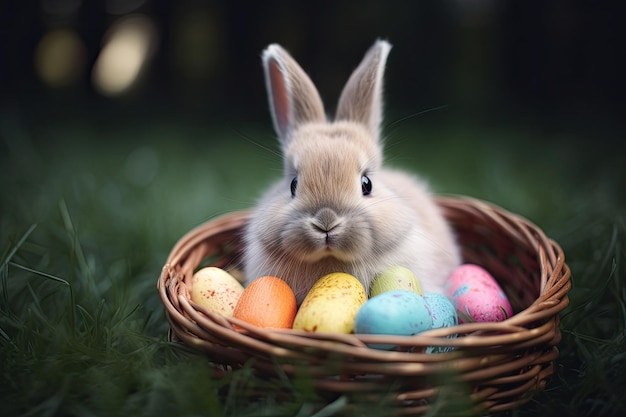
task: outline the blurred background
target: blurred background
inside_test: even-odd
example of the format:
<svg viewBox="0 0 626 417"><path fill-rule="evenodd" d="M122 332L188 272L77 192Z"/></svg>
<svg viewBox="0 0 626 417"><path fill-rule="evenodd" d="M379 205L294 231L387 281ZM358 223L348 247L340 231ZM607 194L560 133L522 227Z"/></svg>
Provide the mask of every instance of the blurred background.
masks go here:
<svg viewBox="0 0 626 417"><path fill-rule="evenodd" d="M494 0L386 1L337 2L153 0L28 0L2 2L0 9L0 109L30 125L87 118L97 125L179 117L218 125L269 121L259 57L262 49L271 42L283 43L314 79L330 111L345 80L374 38L386 38L394 45L386 78L389 122L444 105L446 110L425 118L441 122L459 119L499 125L530 124L538 128L589 132L594 140L607 140L624 130L624 28L617 10L605 1L498 1Z"/></svg>

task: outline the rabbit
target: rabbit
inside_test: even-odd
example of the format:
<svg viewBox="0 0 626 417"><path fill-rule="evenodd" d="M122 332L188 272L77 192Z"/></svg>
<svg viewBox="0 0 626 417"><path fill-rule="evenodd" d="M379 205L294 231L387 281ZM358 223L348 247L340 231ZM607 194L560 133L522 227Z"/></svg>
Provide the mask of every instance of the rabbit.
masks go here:
<svg viewBox="0 0 626 417"><path fill-rule="evenodd" d="M375 276L390 266L399 265L410 269L417 277L425 292L442 292L446 278L460 263L459 249L452 231L436 204L428 187L424 182L405 173L383 167L383 147L379 132L382 118L382 83L385 64L391 46L386 40L377 40L351 75L340 96L334 121L327 120L321 98L313 83L293 58L279 44L271 44L263 52L262 59L273 125L279 139L283 156L283 177L261 197L243 232L243 256L245 284L262 275L273 275L286 281L292 289L299 305L316 280L329 273L344 272L355 276L368 292Z"/></svg>

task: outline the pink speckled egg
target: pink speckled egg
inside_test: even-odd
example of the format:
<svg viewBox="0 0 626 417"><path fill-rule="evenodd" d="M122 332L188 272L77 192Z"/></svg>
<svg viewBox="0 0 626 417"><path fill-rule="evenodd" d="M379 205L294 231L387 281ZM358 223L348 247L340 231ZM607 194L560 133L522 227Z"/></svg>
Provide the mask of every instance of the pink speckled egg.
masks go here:
<svg viewBox="0 0 626 417"><path fill-rule="evenodd" d="M513 312L509 301L499 285L489 272L477 265L471 264L463 264L454 270L448 279L445 286L445 294L454 306L457 312L459 323L470 322L489 322L502 321L512 316Z"/></svg>

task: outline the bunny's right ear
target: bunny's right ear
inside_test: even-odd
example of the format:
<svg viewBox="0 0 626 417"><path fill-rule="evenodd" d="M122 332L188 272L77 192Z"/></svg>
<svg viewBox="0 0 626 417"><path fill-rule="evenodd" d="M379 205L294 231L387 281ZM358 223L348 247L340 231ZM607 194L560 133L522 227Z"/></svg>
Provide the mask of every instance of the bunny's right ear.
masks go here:
<svg viewBox="0 0 626 417"><path fill-rule="evenodd" d="M293 58L278 44L271 44L263 52L263 63L270 108L275 130L284 146L289 140L295 128L306 122L322 122L326 120L323 104L318 92L311 80Z"/></svg>
<svg viewBox="0 0 626 417"><path fill-rule="evenodd" d="M359 65L353 72L341 94L337 109L336 120L346 120L361 123L368 127L374 138L378 138L382 115L382 92L383 76L386 62L391 46L387 41L377 40L367 52Z"/></svg>

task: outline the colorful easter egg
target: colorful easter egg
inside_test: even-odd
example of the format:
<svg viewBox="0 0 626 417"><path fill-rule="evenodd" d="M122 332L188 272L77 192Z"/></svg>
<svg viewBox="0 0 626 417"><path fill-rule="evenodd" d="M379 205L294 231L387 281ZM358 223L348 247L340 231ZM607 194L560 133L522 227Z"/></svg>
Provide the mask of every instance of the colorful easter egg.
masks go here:
<svg viewBox="0 0 626 417"><path fill-rule="evenodd" d="M354 333L355 317L359 309L367 299L366 291L358 279L350 274L338 272L325 275L314 284L305 297L298 311L293 324L293 329L311 332L349 333Z"/></svg>
<svg viewBox="0 0 626 417"><path fill-rule="evenodd" d="M438 293L427 292L422 295L430 311L433 322L432 329L457 326L458 322L458 319L455 307L445 295ZM452 351L455 348L446 346L428 346L425 353L440 353ZM457 338L456 333L448 336L446 338Z"/></svg>
<svg viewBox="0 0 626 417"><path fill-rule="evenodd" d="M433 322L431 314L423 297L413 291L401 290L394 290L385 292L369 299L358 311L355 321L355 333L364 334L400 335L408 336L414 335L430 329ZM389 344L373 344L369 347L380 349L392 349L395 345Z"/></svg>
<svg viewBox="0 0 626 417"><path fill-rule="evenodd" d="M455 307L460 323L469 322L491 322L502 321L512 316L513 312L511 305L502 289L490 273L480 266L472 264L463 264L454 270L448 279L445 286L445 294Z"/></svg>

